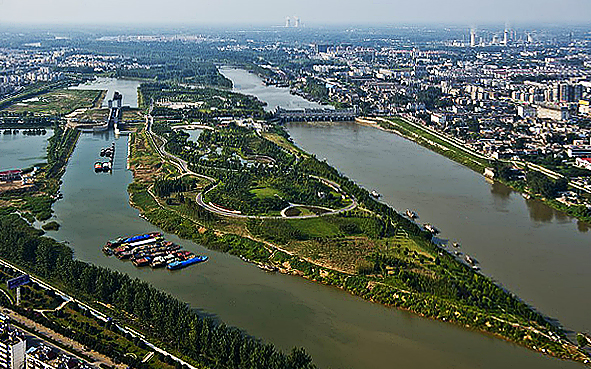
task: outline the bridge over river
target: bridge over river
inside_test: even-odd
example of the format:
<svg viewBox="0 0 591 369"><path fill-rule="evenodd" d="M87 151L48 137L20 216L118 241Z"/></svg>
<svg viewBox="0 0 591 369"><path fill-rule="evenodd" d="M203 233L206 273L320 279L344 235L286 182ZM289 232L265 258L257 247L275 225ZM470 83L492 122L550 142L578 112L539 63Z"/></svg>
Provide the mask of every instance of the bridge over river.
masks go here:
<svg viewBox="0 0 591 369"><path fill-rule="evenodd" d="M316 121L353 121L358 115L358 109L356 108L347 109L309 108L290 110L284 109L278 106L275 111L275 118L279 119L282 122Z"/></svg>

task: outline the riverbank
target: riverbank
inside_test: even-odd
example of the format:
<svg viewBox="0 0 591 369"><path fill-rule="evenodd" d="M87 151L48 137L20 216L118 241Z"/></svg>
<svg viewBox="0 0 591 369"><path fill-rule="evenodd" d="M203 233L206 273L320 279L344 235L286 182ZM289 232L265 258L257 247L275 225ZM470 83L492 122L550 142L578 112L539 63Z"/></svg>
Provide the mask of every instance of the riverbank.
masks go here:
<svg viewBox="0 0 591 369"><path fill-rule="evenodd" d="M468 152L468 149L460 149L460 144L452 145L444 140L435 136L426 130L416 125L412 125L400 118L359 118L355 120L359 124L372 126L381 130L397 134L450 159L471 169L483 176L485 168L490 167L491 162L481 157L478 157ZM554 199L549 199L537 194L533 194L526 189L524 184L517 182L504 180L500 178L493 179L503 184L527 198L535 199L556 210L563 212L572 217L584 222L591 223L591 214L587 214L586 208L579 206L568 206Z"/></svg>
<svg viewBox="0 0 591 369"><path fill-rule="evenodd" d="M129 186L130 199L146 219L167 231L214 249L231 253L286 273L299 275L311 280L340 288L368 300L410 311L419 315L490 333L540 352L559 357L582 361L586 359L574 346L559 335L553 326L546 325L544 319L524 304L511 295L504 292L484 276L474 273L449 255L425 240L419 233L411 237L400 235L385 239L385 242L405 242L398 257L392 256L394 261L374 260L369 274L345 273L332 268L325 263L321 264L312 258L302 259L302 254L289 249L290 243L276 247L278 243L265 240L264 234L250 239L247 234L254 228L230 222L227 218L215 216L201 208L188 205L175 211L160 204L149 191L151 178L144 176L145 183L135 183ZM471 291L487 291L487 298L495 299L502 296L511 300L514 305L504 307L502 312L487 305L474 305L451 297L443 298L430 288L420 287L423 283L432 284L431 280L423 280L417 275L405 271L401 263L393 267L392 263L403 262L418 268L421 264L426 265L438 276L444 269ZM354 191L360 192L366 206L375 207L373 211L386 211L386 206L369 199L369 194L339 174L333 168L314 160L314 166L320 165L325 175ZM338 239L328 238L323 247L332 247ZM132 152L132 158L146 157L146 153ZM272 229L278 225L270 223L258 226ZM402 256L405 247L410 256ZM232 228L241 235L229 232ZM144 170L148 166L140 165L140 169Z"/></svg>
<svg viewBox="0 0 591 369"><path fill-rule="evenodd" d="M13 206L20 211L22 215L32 221L46 221L51 217L52 211L52 204L57 200L62 176L69 159L74 151L80 135L78 131L71 129L65 129L57 124L53 131L53 136L49 138L47 150L47 163L39 165L34 177L31 179L32 185L31 185L1 193L0 200L4 200L5 206Z"/></svg>

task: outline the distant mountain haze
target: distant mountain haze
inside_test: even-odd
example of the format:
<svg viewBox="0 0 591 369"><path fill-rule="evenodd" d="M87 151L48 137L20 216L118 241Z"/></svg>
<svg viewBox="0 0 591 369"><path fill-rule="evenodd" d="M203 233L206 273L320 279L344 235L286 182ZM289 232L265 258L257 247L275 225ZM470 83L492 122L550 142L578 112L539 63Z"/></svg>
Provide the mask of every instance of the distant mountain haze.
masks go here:
<svg viewBox="0 0 591 369"><path fill-rule="evenodd" d="M287 17L299 17L301 26L314 26L336 24L351 24L456 23L469 24L503 22L587 23L591 22L591 0L492 0L488 1L474 0L304 0L293 1L261 0L105 0L98 1L80 0L0 0L0 23L59 24L102 24L106 23L129 24L181 24L225 25L229 24L252 25L285 25Z"/></svg>

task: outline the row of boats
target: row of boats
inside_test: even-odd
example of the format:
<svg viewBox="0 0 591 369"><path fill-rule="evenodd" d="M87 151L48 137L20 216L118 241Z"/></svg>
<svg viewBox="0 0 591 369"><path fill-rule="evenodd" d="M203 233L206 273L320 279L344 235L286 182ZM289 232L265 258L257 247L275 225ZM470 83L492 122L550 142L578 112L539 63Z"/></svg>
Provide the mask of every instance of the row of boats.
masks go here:
<svg viewBox="0 0 591 369"><path fill-rule="evenodd" d="M426 222L423 226L425 230L429 231L430 232L434 235L435 235L441 232L433 225ZM416 222L417 221L419 217L417 213L416 212L409 209L406 209L405 214L409 219Z"/></svg>
<svg viewBox="0 0 591 369"><path fill-rule="evenodd" d="M121 260L130 260L137 267L149 266L154 269L164 267L170 270L175 270L179 269L208 260L207 256L196 255L189 251L183 250L180 246L165 240L161 233L157 232L153 232L129 237L120 237L114 240L108 241L103 248L103 252L109 256L113 255Z"/></svg>
<svg viewBox="0 0 591 369"><path fill-rule="evenodd" d="M479 270L478 261L466 254L465 255L461 252L455 249L452 253L457 257L464 260L473 270ZM426 230L430 232L434 235L438 234L440 231L436 227L426 222L423 226ZM415 221L419 218L417 213L409 209L406 209L405 214L411 220ZM452 246L456 249L460 248L460 244L457 242L452 242ZM440 244L440 246L445 246L444 244Z"/></svg>
<svg viewBox="0 0 591 369"><path fill-rule="evenodd" d="M109 159L108 161L104 162L99 161L95 162L94 167L95 172L99 173L102 172L111 172L113 168L113 163L115 152L115 143L113 142L110 147L104 148L101 149L100 154L101 157L105 157Z"/></svg>

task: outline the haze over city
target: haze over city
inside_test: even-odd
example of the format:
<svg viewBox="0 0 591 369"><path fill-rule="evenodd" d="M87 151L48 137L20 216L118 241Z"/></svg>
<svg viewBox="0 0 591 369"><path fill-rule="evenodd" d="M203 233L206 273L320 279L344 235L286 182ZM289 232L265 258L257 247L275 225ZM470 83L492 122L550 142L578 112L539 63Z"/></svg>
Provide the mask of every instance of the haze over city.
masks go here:
<svg viewBox="0 0 591 369"><path fill-rule="evenodd" d="M181 0L160 1L152 0L115 0L93 1L67 0L0 0L0 23L55 24L102 24L106 23L127 24L181 24L226 25L230 24L253 25L282 25L284 17L296 15L302 20L302 25L355 24L435 23L443 24L456 23L540 22L561 23L575 23L588 22L591 11L591 2L584 0L516 0L481 1L469 0L453 0L449 1L423 0L412 1L388 0L357 1L353 0L307 0L286 2L269 0L244 1L240 0L199 1Z"/></svg>

